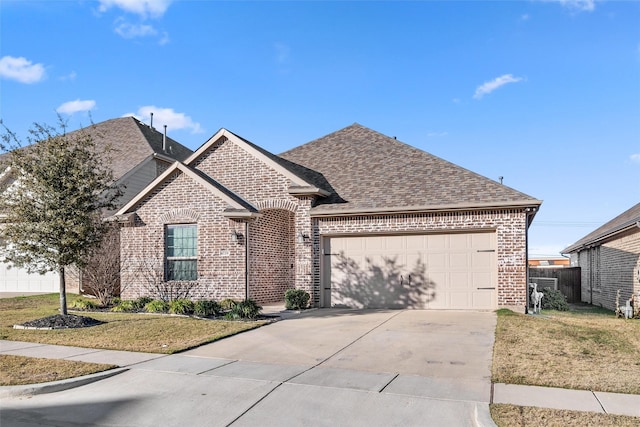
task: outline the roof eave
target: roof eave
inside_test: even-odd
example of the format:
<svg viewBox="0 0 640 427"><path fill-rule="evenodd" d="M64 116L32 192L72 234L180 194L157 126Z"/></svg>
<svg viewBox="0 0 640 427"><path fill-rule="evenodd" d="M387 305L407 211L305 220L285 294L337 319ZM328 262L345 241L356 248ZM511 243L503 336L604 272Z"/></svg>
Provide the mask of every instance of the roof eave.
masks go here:
<svg viewBox="0 0 640 427"><path fill-rule="evenodd" d="M634 229L635 228L640 228L640 220L634 219L611 231L601 235L588 240L582 243L572 245L564 249L559 253L564 254L569 254L574 252L578 252L585 249L590 247L597 246L605 241L606 241L617 235Z"/></svg>
<svg viewBox="0 0 640 427"><path fill-rule="evenodd" d="M228 208L223 211L222 216L229 219L241 221L246 221L255 219L260 217L262 214L244 209L236 209Z"/></svg>
<svg viewBox="0 0 640 427"><path fill-rule="evenodd" d="M342 209L338 210L330 209L324 209L317 207L310 211L312 217L350 216L357 215L366 215L399 214L425 212L437 212L479 210L502 209L514 208L516 209L533 208L537 208L541 205L542 201L536 200L524 200L520 201L516 201L492 203L464 204L434 205L411 206L399 207L364 208Z"/></svg>
<svg viewBox="0 0 640 427"><path fill-rule="evenodd" d="M318 187L312 186L291 186L288 190L289 194L293 196L309 196L328 197L331 193L325 190Z"/></svg>

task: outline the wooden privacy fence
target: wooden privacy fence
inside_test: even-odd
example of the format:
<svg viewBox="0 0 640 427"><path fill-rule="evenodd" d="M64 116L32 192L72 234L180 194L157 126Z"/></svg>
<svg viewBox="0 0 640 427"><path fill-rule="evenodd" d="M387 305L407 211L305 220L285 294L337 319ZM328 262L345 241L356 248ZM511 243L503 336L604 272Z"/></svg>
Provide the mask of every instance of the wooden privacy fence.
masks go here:
<svg viewBox="0 0 640 427"><path fill-rule="evenodd" d="M581 271L580 267L559 268L541 268L529 267L529 278L557 279L557 289L567 298L567 302L572 303L581 302ZM549 284L553 283L553 280L541 280L539 284L539 288L549 286Z"/></svg>

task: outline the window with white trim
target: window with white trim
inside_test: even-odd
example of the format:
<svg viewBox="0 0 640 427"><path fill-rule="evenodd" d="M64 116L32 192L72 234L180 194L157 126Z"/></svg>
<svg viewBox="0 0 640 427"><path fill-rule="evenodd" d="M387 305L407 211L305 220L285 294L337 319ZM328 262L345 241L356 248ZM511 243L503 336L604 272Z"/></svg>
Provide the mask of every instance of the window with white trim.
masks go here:
<svg viewBox="0 0 640 427"><path fill-rule="evenodd" d="M166 261L165 264L165 276L167 281L190 281L197 280L197 226L194 224L181 224L177 225L166 225L165 244Z"/></svg>

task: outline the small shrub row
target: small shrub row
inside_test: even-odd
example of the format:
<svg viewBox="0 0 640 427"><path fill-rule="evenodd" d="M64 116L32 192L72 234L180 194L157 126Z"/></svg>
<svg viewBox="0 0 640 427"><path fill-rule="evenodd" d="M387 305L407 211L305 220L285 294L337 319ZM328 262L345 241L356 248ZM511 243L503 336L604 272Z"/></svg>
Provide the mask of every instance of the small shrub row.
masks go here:
<svg viewBox="0 0 640 427"><path fill-rule="evenodd" d="M141 297L135 300L118 300L113 302L118 303L110 310L116 312L134 312L163 313L169 313L183 315L194 315L204 317L218 316L226 310L225 318L233 320L256 319L263 308L250 299L239 302L232 299L224 299L219 303L213 300L203 300L193 301L183 298L173 300L169 302L161 300L155 300L148 297Z"/></svg>
<svg viewBox="0 0 640 427"><path fill-rule="evenodd" d="M225 318L229 320L248 320L255 319L259 314L262 309L256 302L250 299L248 299L243 301L235 303L231 308L225 315Z"/></svg>

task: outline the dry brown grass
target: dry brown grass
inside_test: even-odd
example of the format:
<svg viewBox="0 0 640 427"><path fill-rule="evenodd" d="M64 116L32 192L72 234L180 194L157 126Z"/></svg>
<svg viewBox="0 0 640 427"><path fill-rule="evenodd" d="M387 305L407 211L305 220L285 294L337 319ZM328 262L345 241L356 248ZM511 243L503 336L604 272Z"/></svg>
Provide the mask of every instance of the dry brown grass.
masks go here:
<svg viewBox="0 0 640 427"><path fill-rule="evenodd" d="M599 391L640 394L640 320L616 319L612 312L596 309L567 312L544 311L540 316L521 315L507 310L499 310L493 359L492 380L497 383L524 384Z"/></svg>
<svg viewBox="0 0 640 427"><path fill-rule="evenodd" d="M53 294L40 296L0 299L0 339L105 349L162 353L174 353L264 325L266 322L254 322L211 320L171 316L140 314L110 313L82 313L87 316L106 322L101 325L85 328L52 330L25 330L13 329L13 325L22 323L26 321L56 314L58 306L58 296ZM69 303L77 296L69 295Z"/></svg>
<svg viewBox="0 0 640 427"><path fill-rule="evenodd" d="M627 416L598 413L530 407L525 407L503 404L494 404L490 406L491 416L498 427L512 427L516 426L527 427L636 427L640 426L640 418Z"/></svg>
<svg viewBox="0 0 640 427"><path fill-rule="evenodd" d="M100 372L115 368L115 365L88 363L75 361L46 359L9 355L0 355L0 386L9 386L41 383L66 379Z"/></svg>

